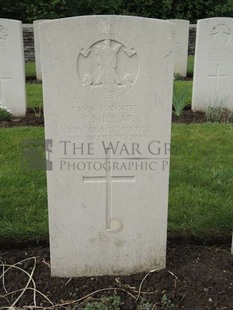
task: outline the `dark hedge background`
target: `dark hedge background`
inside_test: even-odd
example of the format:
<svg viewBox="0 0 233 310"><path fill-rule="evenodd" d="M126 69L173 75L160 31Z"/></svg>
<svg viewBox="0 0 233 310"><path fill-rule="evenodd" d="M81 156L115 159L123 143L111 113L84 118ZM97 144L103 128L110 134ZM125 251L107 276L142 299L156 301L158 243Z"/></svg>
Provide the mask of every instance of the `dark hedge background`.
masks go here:
<svg viewBox="0 0 233 310"><path fill-rule="evenodd" d="M35 1L27 0L0 0L0 18L8 18L21 20L25 23L30 23L34 20L39 19L49 18L49 19L81 15L102 14L133 15L163 19L170 18L188 19L192 23L196 23L196 20L199 19L217 16L233 17L233 0L150 0L49 0L39 0Z"/></svg>

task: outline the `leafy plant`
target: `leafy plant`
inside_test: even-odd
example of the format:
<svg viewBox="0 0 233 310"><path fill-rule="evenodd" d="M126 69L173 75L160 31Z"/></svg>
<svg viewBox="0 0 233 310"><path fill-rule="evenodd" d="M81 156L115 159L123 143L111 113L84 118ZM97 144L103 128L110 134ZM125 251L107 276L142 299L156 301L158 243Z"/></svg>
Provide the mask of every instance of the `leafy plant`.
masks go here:
<svg viewBox="0 0 233 310"><path fill-rule="evenodd" d="M174 76L174 80L176 81L183 80L183 76L179 73L175 73Z"/></svg>
<svg viewBox="0 0 233 310"><path fill-rule="evenodd" d="M183 90L178 92L175 85L174 84L173 91L173 113L177 116L179 117L182 114L185 107L187 103L188 98L188 94L187 89Z"/></svg>
<svg viewBox="0 0 233 310"><path fill-rule="evenodd" d="M145 299L143 298L141 298L140 301L140 303L138 304L136 309L139 310L156 310L157 308L157 307Z"/></svg>
<svg viewBox="0 0 233 310"><path fill-rule="evenodd" d="M41 103L38 108L39 109L33 108L32 107L35 116L38 120L39 119L43 117L43 107L42 103Z"/></svg>
<svg viewBox="0 0 233 310"><path fill-rule="evenodd" d="M121 303L120 298L119 296L112 296L108 297L102 296L100 300L101 301L95 301L86 303L83 307L76 309L89 310L120 310Z"/></svg>
<svg viewBox="0 0 233 310"><path fill-rule="evenodd" d="M209 122L216 122L220 123L221 119L222 111L223 113L223 108L221 106L211 107L209 106L206 112L206 121Z"/></svg>
<svg viewBox="0 0 233 310"><path fill-rule="evenodd" d="M206 113L206 121L209 122L215 122L219 123L224 122L229 123L233 122L233 112L226 108L226 104L228 99L228 97L225 97L221 98L217 97L212 105L208 106Z"/></svg>
<svg viewBox="0 0 233 310"><path fill-rule="evenodd" d="M226 120L227 123L233 123L233 111L228 111L228 114Z"/></svg>
<svg viewBox="0 0 233 310"><path fill-rule="evenodd" d="M10 111L7 107L0 105L0 122L3 121L9 121L12 117L12 115Z"/></svg>
<svg viewBox="0 0 233 310"><path fill-rule="evenodd" d="M162 307L164 309L168 310L172 310L176 308L175 304L174 304L169 296L168 297L166 293L164 293L161 301Z"/></svg>

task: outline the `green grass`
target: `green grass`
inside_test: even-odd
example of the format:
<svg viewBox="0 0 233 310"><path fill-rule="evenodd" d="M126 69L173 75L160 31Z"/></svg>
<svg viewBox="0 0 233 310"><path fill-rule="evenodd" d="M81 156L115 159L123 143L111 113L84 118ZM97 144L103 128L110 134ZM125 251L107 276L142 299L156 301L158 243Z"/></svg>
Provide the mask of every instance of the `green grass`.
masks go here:
<svg viewBox="0 0 233 310"><path fill-rule="evenodd" d="M169 231L173 234L189 236L196 236L201 239L218 238L229 235L233 228L233 145L232 141L233 137L233 125L207 124L202 125L194 124L192 125L173 125L170 188L169 213Z"/></svg>
<svg viewBox="0 0 233 310"><path fill-rule="evenodd" d="M22 141L28 139L44 139L44 133L43 129L32 127L23 128L0 129L0 160L1 164L0 169L0 182L1 186L0 201L0 212L1 216L0 221L0 240L7 239L11 240L19 239L23 240L27 238L33 240L46 238L48 229L47 224L47 205L46 182L45 172L41 171L27 172L22 169L22 162L24 157L22 151Z"/></svg>
<svg viewBox="0 0 233 310"><path fill-rule="evenodd" d="M27 107L30 108L37 108L43 106L42 86L42 84L27 83L26 85L27 101Z"/></svg>
<svg viewBox="0 0 233 310"><path fill-rule="evenodd" d="M189 54L188 59L187 72L187 76L189 77L193 77L194 65L194 56L190 55Z"/></svg>
<svg viewBox="0 0 233 310"><path fill-rule="evenodd" d="M42 106L43 106L42 86L42 84L40 83L28 83L26 84L27 102L27 107L30 108L38 108ZM36 74L35 63L33 62L29 62L25 64L26 78L32 78L36 79Z"/></svg>
<svg viewBox="0 0 233 310"><path fill-rule="evenodd" d="M172 128L172 146L169 205L169 222L168 226L170 236L185 236L190 237L194 236L203 240L230 236L233 226L233 142L233 126L226 124L213 124L193 125L174 124ZM45 172L41 171L29 172L21 169L22 152L20 147L24 139L44 139L44 128L29 127L23 128L0 129L0 160L1 164L0 177L1 190L0 195L0 239L14 240L21 239L41 240L48 237L46 179Z"/></svg>
<svg viewBox="0 0 233 310"><path fill-rule="evenodd" d="M25 70L26 78L36 78L36 73L35 62L28 62L26 63L25 64Z"/></svg>

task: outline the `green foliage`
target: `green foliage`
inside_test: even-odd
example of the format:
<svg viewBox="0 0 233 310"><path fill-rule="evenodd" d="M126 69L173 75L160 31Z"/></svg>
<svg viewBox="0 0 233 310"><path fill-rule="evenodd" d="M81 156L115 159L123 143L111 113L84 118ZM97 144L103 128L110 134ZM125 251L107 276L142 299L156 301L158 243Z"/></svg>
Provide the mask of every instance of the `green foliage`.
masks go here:
<svg viewBox="0 0 233 310"><path fill-rule="evenodd" d="M52 0L48 1L42 0L37 1L25 0L20 1L14 0L0 0L1 9L0 13L0 17L16 19L22 20L24 22L32 22L33 20L47 18L51 19L63 17L68 16L70 12L70 8L67 0Z"/></svg>
<svg viewBox="0 0 233 310"><path fill-rule="evenodd" d="M188 19L192 23L196 22L197 19L200 19L210 17L214 8L215 4L219 1L220 3L220 0L215 0L217 1L211 0L196 0L194 1L190 0L186 1L180 0L175 0L177 1L173 1L173 6L172 15L177 18L180 19Z"/></svg>
<svg viewBox="0 0 233 310"><path fill-rule="evenodd" d="M163 309L170 310L174 310L176 306L175 305L170 297L165 293L164 294L162 298L161 302Z"/></svg>
<svg viewBox="0 0 233 310"><path fill-rule="evenodd" d="M43 105L44 104L40 103L38 108L33 108L35 107L32 108L35 116L38 120L39 119L43 118Z"/></svg>
<svg viewBox="0 0 233 310"><path fill-rule="evenodd" d="M175 73L174 76L174 80L176 81L183 80L183 76L179 73Z"/></svg>
<svg viewBox="0 0 233 310"><path fill-rule="evenodd" d="M151 303L147 300L143 298L141 298L139 304L137 306L136 310L157 310L157 306L156 308L155 305Z"/></svg>
<svg viewBox="0 0 233 310"><path fill-rule="evenodd" d="M232 111L228 111L228 113L226 121L228 123L233 123L233 112Z"/></svg>
<svg viewBox="0 0 233 310"><path fill-rule="evenodd" d="M167 19L168 18L181 18L190 20L191 23L195 23L197 19L206 18L216 16L233 16L233 0L198 0L194 1L190 0L185 1L181 0L130 0L126 1L122 0L78 0L80 1L72 0L37 0L39 1L24 0L20 1L16 0L0 0L1 9L0 13L0 17L7 18L18 19L24 22L31 22L37 19L50 19L73 16L100 14L133 15L155 18Z"/></svg>
<svg viewBox="0 0 233 310"><path fill-rule="evenodd" d="M214 15L211 16L213 16L226 17L224 16L231 17L233 16L233 1L231 0L223 0L221 1L217 1L215 8Z"/></svg>
<svg viewBox="0 0 233 310"><path fill-rule="evenodd" d="M72 5L73 9L72 14L70 14L74 16L77 15L82 15L101 14L107 14L120 15L122 11L123 5L124 0L102 0L98 1L88 0L82 0L77 3L77 1L73 1Z"/></svg>
<svg viewBox="0 0 233 310"><path fill-rule="evenodd" d="M112 296L108 297L102 296L100 300L101 301L94 301L86 303L84 306L78 308L76 309L89 310L120 310L121 303L120 298L119 296Z"/></svg>
<svg viewBox="0 0 233 310"><path fill-rule="evenodd" d="M177 116L181 116L182 113L187 103L188 99L188 93L187 88L183 90L178 92L177 89L176 85L174 85L173 88L173 113Z"/></svg>
<svg viewBox="0 0 233 310"><path fill-rule="evenodd" d="M233 112L227 109L226 107L227 99L229 98L224 97L222 98L216 98L213 104L214 105L209 106L205 114L207 123L208 122L215 122L219 123L221 122L232 123L233 121Z"/></svg>
<svg viewBox="0 0 233 310"><path fill-rule="evenodd" d="M11 113L6 107L0 106L0 122L4 121L8 121L12 118L12 114Z"/></svg>
<svg viewBox="0 0 233 310"><path fill-rule="evenodd" d="M221 119L222 111L223 113L223 108L220 106L216 106L218 107L208 107L207 111L206 112L206 121L209 122L216 122L220 123Z"/></svg>

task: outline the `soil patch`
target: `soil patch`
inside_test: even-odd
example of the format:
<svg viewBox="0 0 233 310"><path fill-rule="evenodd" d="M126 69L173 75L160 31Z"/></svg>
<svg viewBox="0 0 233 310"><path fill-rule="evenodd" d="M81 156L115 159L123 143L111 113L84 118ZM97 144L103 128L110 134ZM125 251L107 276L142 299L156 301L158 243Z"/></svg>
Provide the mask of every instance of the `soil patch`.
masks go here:
<svg viewBox="0 0 233 310"><path fill-rule="evenodd" d="M147 275L143 273L120 277L112 276L72 278L50 278L49 248L45 246L24 246L20 249L0 249L0 260L6 264L14 264L25 258L36 257L36 268L33 277L38 291L45 295L55 304L62 304L66 303L70 305L58 306L54 309L83 309L88 302L93 303L100 300L102 296L115 299L120 298L120 309L183 309L187 310L222 309L233 310L233 257L230 253L230 248L192 245L188 244L178 244L173 242L168 242L167 265L166 270L152 272ZM22 291L12 294L8 293L25 288L29 277L19 269L10 269L0 281L0 307L9 307ZM33 305L33 290L28 290L22 296L16 306L20 307ZM34 263L33 258L17 265L29 274L32 272ZM36 299L38 305L47 310L50 305L46 298L38 293ZM119 309L110 304L104 308L85 308L88 309ZM78 302L76 308L72 302L88 295L90 296ZM31 282L29 287L33 287ZM3 282L6 290L4 291Z"/></svg>
<svg viewBox="0 0 233 310"><path fill-rule="evenodd" d="M198 124L207 122L206 121L206 118L205 113L201 112L194 112L190 109L186 109L186 111L185 109L180 117L179 115L179 117L173 114L172 117L172 123L183 123L185 124L200 123Z"/></svg>
<svg viewBox="0 0 233 310"><path fill-rule="evenodd" d="M34 109L28 108L27 111L26 116L22 118L13 118L12 120L8 121L0 121L0 128L21 127L19 126L44 126L44 122L43 111L39 111L39 109Z"/></svg>

